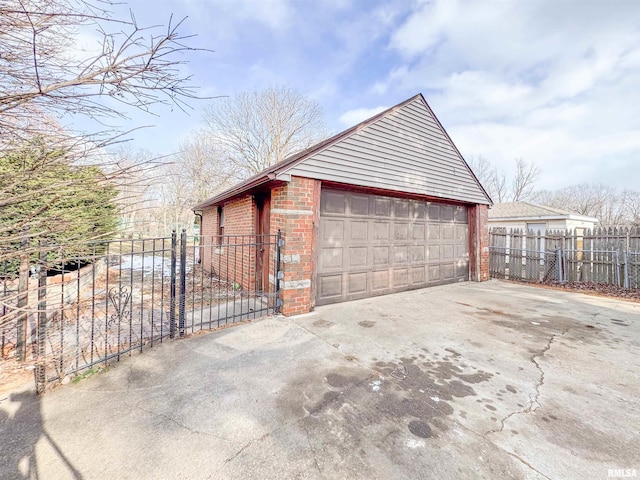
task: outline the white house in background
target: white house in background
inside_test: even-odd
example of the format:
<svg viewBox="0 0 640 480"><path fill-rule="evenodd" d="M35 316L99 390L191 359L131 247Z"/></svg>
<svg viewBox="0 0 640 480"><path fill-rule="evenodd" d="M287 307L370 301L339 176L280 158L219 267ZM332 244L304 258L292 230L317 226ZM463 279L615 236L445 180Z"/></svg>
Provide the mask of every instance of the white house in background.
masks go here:
<svg viewBox="0 0 640 480"><path fill-rule="evenodd" d="M510 229L517 229L538 231L542 234L549 230L578 230L578 233L583 233L585 229L593 229L598 221L597 218L585 216L554 208L525 202L495 203L488 213L488 228L500 227Z"/></svg>

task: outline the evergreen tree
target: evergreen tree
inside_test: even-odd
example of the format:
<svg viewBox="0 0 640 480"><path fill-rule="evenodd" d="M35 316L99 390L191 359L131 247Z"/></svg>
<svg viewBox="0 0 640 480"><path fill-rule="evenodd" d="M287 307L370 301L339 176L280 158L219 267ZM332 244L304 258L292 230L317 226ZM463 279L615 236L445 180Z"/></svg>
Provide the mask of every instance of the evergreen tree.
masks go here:
<svg viewBox="0 0 640 480"><path fill-rule="evenodd" d="M0 154L0 243L5 251L17 249L36 249L40 242L49 245L49 260L59 259L61 253L55 253L53 246L64 246L64 257L80 264L84 257L91 254L95 246L87 245L87 241L110 238L116 230L118 217L114 200L117 195L117 189L106 180L104 173L98 167L90 165L76 165L69 163L66 149L51 149L50 144L46 139L40 139Z"/></svg>

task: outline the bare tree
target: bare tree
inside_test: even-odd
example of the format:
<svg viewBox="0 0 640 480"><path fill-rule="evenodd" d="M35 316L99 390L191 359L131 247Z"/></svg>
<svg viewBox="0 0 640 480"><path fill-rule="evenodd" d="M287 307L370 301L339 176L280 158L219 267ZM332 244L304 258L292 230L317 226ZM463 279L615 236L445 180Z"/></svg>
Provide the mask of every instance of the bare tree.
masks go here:
<svg viewBox="0 0 640 480"><path fill-rule="evenodd" d="M55 154L49 157L70 166L92 164L100 168L104 182L124 183L119 177L131 176L133 165L122 166L103 148L123 141L127 133L109 123L127 118L127 111L132 108L150 112L159 104L169 104L185 109L189 100L197 98L189 76L182 69L187 54L195 50L184 43L190 39L178 32L182 23L170 19L167 27L141 27L132 13L126 18L118 18L110 9L122 8L118 2L109 0L6 0L0 3L0 147L0 155L8 155L36 142ZM64 127L62 122L70 122L75 116L83 116L97 121L100 126L92 132L76 132ZM28 173L18 172L0 193L5 204L15 204L29 199L4 193L13 192ZM26 224L34 231L43 226L37 224L39 212L33 211L24 218L13 219L15 226ZM57 179L41 189L57 192L52 198L64 198L68 183ZM81 35L95 39L95 45L84 52L76 46ZM50 161L38 164L42 168L53 168Z"/></svg>
<svg viewBox="0 0 640 480"><path fill-rule="evenodd" d="M479 155L476 157L471 157L469 164L478 179L487 191L493 200L498 203L508 202L523 201L531 198L534 192L537 179L541 173L539 168L534 163L528 163L520 158L515 160L515 172L510 179L504 170L499 169L483 156Z"/></svg>
<svg viewBox="0 0 640 480"><path fill-rule="evenodd" d="M532 195L534 191L536 181L542 171L534 164L525 162L521 157L516 160L516 170L511 185L511 201L521 201L529 199Z"/></svg>
<svg viewBox="0 0 640 480"><path fill-rule="evenodd" d="M222 148L228 161L235 166L240 176L244 177L254 174L319 141L326 136L326 129L322 120L322 110L318 103L289 87L269 87L265 90L243 93L215 104L208 108L205 115L206 134Z"/></svg>
<svg viewBox="0 0 640 480"><path fill-rule="evenodd" d="M156 196L160 206L160 215L156 215L158 222L163 225L165 230L184 228L193 224L193 206L231 186L237 180L235 168L227 162L225 154L215 140L197 132L180 145L180 152L173 157L162 169L162 181L155 186Z"/></svg>
<svg viewBox="0 0 640 480"><path fill-rule="evenodd" d="M188 38L177 32L182 22L170 23L165 29L138 26L133 13L129 19L114 18L108 8L117 4L109 0L7 0L0 4L0 43L3 47L0 53L0 129L4 135L11 134L15 139L35 133L51 134L50 128L39 120L43 113L60 117L79 114L99 119L126 117L123 105L148 111L154 105L160 103L172 103L184 109L186 99L195 98L194 88L189 85L190 76L182 74L180 67L185 61L181 55L195 49L183 45ZM81 32L97 37L95 50L83 53L75 45Z"/></svg>
<svg viewBox="0 0 640 480"><path fill-rule="evenodd" d="M490 182L495 171L495 168L487 158L481 155L477 155L475 156L471 156L467 161L468 165L472 170L476 177L485 188L487 188Z"/></svg>
<svg viewBox="0 0 640 480"><path fill-rule="evenodd" d="M537 192L535 196L536 202L578 214L597 218L601 226L615 226L632 225L640 212L640 193L632 191L624 191L620 192L609 186L602 184L590 184L586 183L567 187L554 191L545 191Z"/></svg>

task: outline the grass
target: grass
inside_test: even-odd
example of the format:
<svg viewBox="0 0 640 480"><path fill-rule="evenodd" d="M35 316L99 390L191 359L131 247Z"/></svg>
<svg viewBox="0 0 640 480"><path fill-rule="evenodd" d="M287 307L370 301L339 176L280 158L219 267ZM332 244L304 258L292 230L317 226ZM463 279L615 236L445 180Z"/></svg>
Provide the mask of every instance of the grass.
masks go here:
<svg viewBox="0 0 640 480"><path fill-rule="evenodd" d="M108 371L109 367L94 366L84 371L80 374L75 376L72 380L72 383L76 384L85 379L99 373Z"/></svg>

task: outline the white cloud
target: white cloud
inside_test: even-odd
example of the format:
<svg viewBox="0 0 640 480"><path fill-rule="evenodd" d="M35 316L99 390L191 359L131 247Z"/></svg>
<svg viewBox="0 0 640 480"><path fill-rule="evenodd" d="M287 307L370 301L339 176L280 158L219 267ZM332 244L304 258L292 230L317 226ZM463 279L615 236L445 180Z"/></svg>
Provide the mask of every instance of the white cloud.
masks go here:
<svg viewBox="0 0 640 480"><path fill-rule="evenodd" d="M638 2L558 2L553 0L529 2L477 2L465 0L435 0L419 3L391 37L387 48L398 55L398 60L385 78L373 81L369 90L373 95L382 95L393 89L425 92L428 100L465 155L481 154L503 167L509 167L515 157L537 162L544 170L543 187L558 187L582 181L607 181L616 186L638 188L640 172L636 165L640 150L640 117L637 113L640 97L640 27L636 20L640 14Z"/></svg>
<svg viewBox="0 0 640 480"><path fill-rule="evenodd" d="M339 117L339 121L346 126L353 126L389 108L384 106L378 106L371 108L360 108L347 111Z"/></svg>
<svg viewBox="0 0 640 480"><path fill-rule="evenodd" d="M293 12L289 0L179 0L186 5L192 14L197 14L199 20L216 19L216 25L219 29L224 26L228 28L233 27L242 21L251 20L275 30L281 29L290 24ZM225 22L219 22L222 17ZM240 34L236 30L234 34Z"/></svg>

